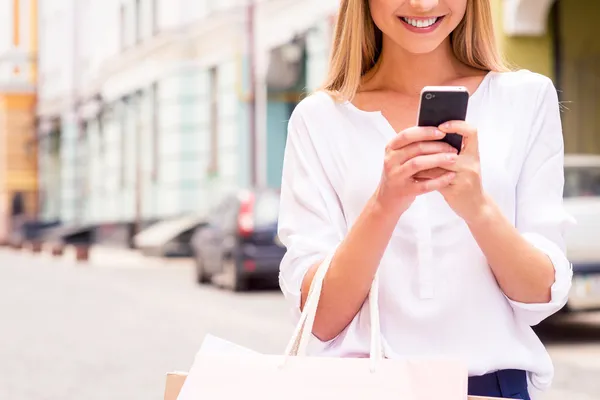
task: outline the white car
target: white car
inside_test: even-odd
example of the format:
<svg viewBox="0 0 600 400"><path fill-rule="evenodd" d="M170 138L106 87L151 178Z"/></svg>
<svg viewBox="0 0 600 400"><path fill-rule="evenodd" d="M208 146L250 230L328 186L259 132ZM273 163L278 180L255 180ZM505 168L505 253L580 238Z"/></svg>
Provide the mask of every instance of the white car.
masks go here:
<svg viewBox="0 0 600 400"><path fill-rule="evenodd" d="M576 225L570 228L566 237L568 257L573 266L573 285L565 311L574 311L596 309L600 309L600 155L573 155L565 155L565 179L564 204L566 209L577 221Z"/></svg>

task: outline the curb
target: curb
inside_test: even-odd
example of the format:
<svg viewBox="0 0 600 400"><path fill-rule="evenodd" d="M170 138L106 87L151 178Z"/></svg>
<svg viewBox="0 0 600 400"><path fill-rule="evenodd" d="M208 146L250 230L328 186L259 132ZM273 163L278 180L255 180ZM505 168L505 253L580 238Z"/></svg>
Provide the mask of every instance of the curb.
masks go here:
<svg viewBox="0 0 600 400"><path fill-rule="evenodd" d="M80 264L87 264L90 260L90 252L91 246L87 245L67 245L56 242L47 242L37 241L30 241L7 243L2 243L4 248L20 253L30 254L36 256L54 259L60 259L73 262Z"/></svg>
<svg viewBox="0 0 600 400"><path fill-rule="evenodd" d="M18 243L4 243L2 247L17 253L28 254L35 257L42 257L47 259L65 261L76 265L101 267L110 266L170 266L187 263L190 260L184 259L177 259L177 261L168 258L144 256L141 252L133 249L114 247L99 245L80 245L64 244L56 242L26 241Z"/></svg>

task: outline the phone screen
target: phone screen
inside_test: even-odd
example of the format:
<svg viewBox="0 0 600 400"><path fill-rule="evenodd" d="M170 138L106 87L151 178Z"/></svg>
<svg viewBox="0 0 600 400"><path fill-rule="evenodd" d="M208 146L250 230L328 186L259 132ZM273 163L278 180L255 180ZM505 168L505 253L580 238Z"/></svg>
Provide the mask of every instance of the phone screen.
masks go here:
<svg viewBox="0 0 600 400"><path fill-rule="evenodd" d="M438 127L439 125L452 120L465 120L467 112L469 97L469 93L465 90L426 89L423 90L421 97L418 120L418 126ZM448 143L460 152L462 148L462 135L451 133L445 136L441 141Z"/></svg>

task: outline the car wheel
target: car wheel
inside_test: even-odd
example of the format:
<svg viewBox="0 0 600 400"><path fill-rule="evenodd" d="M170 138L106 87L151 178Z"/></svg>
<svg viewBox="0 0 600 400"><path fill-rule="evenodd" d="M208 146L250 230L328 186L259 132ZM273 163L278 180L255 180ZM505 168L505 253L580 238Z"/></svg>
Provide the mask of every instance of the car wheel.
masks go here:
<svg viewBox="0 0 600 400"><path fill-rule="evenodd" d="M233 259L225 259L224 261L223 270L225 278L225 287L231 291L238 292L245 291L249 289L249 283L248 278L241 275Z"/></svg>
<svg viewBox="0 0 600 400"><path fill-rule="evenodd" d="M205 269L204 262L201 257L197 254L195 254L194 259L196 267L196 277L197 281L199 284L203 284L210 283L211 279L209 274L206 273Z"/></svg>

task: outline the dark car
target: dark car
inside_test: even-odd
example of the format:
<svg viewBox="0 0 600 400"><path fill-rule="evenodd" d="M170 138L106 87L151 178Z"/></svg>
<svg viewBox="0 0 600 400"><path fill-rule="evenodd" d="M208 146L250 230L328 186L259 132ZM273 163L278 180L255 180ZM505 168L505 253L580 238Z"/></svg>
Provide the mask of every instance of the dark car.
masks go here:
<svg viewBox="0 0 600 400"><path fill-rule="evenodd" d="M207 283L213 281L234 291L248 290L253 277L276 278L285 249L277 239L277 224L279 208L279 192L274 190L243 191L226 197L209 213L206 226L197 228L192 237L191 244L196 264L196 275L199 283Z"/></svg>

